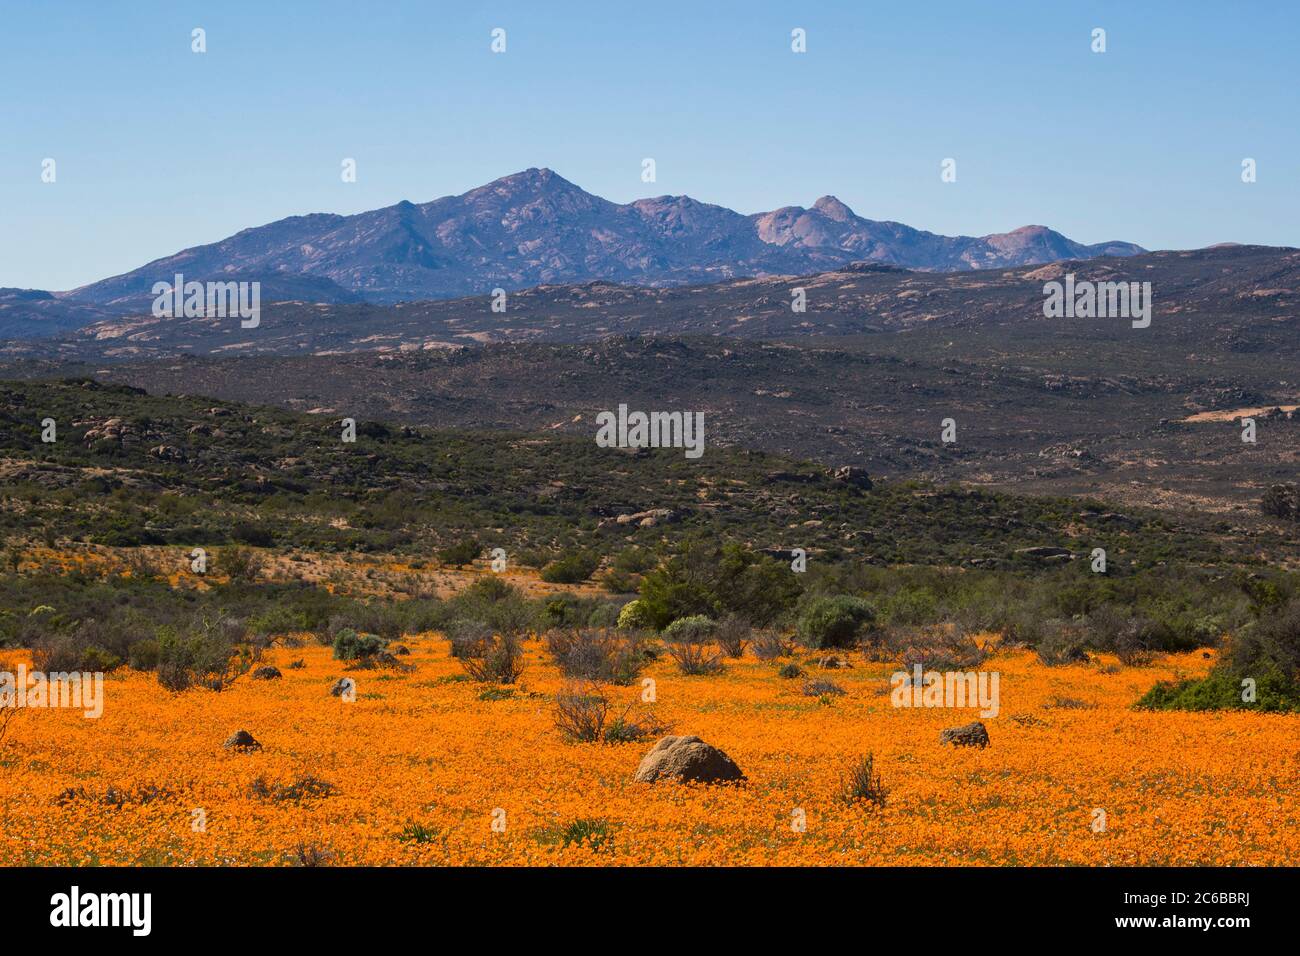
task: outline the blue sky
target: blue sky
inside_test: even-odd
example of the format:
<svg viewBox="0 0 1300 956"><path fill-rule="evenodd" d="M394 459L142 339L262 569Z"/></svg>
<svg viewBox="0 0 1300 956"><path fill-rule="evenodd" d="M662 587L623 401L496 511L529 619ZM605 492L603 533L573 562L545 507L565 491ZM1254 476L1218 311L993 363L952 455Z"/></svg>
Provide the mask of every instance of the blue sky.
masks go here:
<svg viewBox="0 0 1300 956"><path fill-rule="evenodd" d="M1300 3L844 2L382 2L147 2L0 0L0 286L66 289L137 267L149 260L292 214L347 212L453 194L530 166L549 166L581 187L616 201L680 193L749 213L835 194L860 214L948 234L984 234L1040 222L1083 242L1126 239L1153 248L1190 248L1223 241L1300 245ZM957 183L941 183L938 165L947 156L957 159ZM1242 158L1258 160L1258 183L1241 183ZM507 29L507 53L488 50L493 27ZM342 158L358 160L358 182L340 182ZM808 53L791 53L790 30L807 30ZM189 50L193 27L207 30L208 53ZM1107 30L1107 53L1090 51L1092 28ZM640 181L642 158L656 159L657 182ZM41 162L57 161L57 183L41 183Z"/></svg>

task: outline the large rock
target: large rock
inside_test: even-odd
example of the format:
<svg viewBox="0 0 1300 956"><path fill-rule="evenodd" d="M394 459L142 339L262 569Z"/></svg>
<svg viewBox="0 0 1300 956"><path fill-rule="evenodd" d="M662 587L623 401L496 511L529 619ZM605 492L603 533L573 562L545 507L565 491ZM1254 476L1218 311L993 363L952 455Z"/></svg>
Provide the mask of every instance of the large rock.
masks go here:
<svg viewBox="0 0 1300 956"><path fill-rule="evenodd" d="M1036 546L1016 549L1014 554L1049 562L1066 561L1070 560L1073 556L1072 552L1065 548L1046 546Z"/></svg>
<svg viewBox="0 0 1300 956"><path fill-rule="evenodd" d="M665 736L643 758L633 779L639 782L654 782L664 778L684 782L717 783L744 780L744 773L725 753L694 736Z"/></svg>
<svg viewBox="0 0 1300 956"><path fill-rule="evenodd" d="M245 730L239 730L232 734L223 744L224 748L245 751L253 751L261 749L261 745L250 733Z"/></svg>
<svg viewBox="0 0 1300 956"><path fill-rule="evenodd" d="M618 515L615 520L615 524L622 525L634 523L640 526L653 526L657 524L675 523L679 517L672 509L660 508L629 514Z"/></svg>
<svg viewBox="0 0 1300 956"><path fill-rule="evenodd" d="M874 486L866 469L853 465L845 465L834 469L830 473L833 480L846 483L863 490L869 490Z"/></svg>
<svg viewBox="0 0 1300 956"><path fill-rule="evenodd" d="M954 728L941 731L940 740L942 744L951 744L955 746L974 746L985 747L991 742L986 729L982 722L977 721Z"/></svg>

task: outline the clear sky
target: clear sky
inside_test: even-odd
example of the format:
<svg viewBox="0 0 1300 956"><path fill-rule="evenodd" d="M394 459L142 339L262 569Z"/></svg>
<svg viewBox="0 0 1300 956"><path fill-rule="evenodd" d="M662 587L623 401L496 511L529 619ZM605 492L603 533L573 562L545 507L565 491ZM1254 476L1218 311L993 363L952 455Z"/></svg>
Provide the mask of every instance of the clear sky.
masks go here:
<svg viewBox="0 0 1300 956"><path fill-rule="evenodd" d="M132 269L154 258L294 214L361 210L453 194L530 166L548 166L587 190L616 201L680 193L750 213L836 194L859 214L949 234L985 234L1041 222L1081 241L1130 240L1151 248L1187 248L1228 241L1300 246L1300 2L1233 2L856 2L692 0L498 3L92 0L0 0L0 285L62 290ZM1258 160L1258 182L1240 182L1244 157ZM792 54L790 32L807 30L807 54ZM506 53L489 51L492 28L506 29ZM358 182L341 182L340 162L356 158ZM957 159L957 182L940 182L940 162ZM206 29L207 53L190 52L194 27ZM1107 53L1090 50L1094 27L1106 29ZM657 182L640 181L644 157L656 159ZM56 159L56 183L40 182L45 158Z"/></svg>

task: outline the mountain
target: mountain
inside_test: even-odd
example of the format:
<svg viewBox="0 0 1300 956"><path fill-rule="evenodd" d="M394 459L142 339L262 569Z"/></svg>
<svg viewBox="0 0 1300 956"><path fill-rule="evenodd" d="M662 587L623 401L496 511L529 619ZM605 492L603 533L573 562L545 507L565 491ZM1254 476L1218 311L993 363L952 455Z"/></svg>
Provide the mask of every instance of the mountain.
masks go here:
<svg viewBox="0 0 1300 956"><path fill-rule="evenodd" d="M928 271L963 271L1045 263L1060 259L1131 255L1144 251L1129 242L1082 245L1040 225L983 237L944 237L897 223L863 219L831 195L820 198L811 208L789 207L749 216L682 196L663 196L619 205L586 192L548 169L529 169L464 193L419 205L408 202L351 216L321 214L293 217L242 231L220 242L184 250L127 273L62 294L60 301L126 314L147 311L153 284L181 273L189 280L258 279L264 283L262 302L291 297L302 301L391 303L487 294L497 286L511 291L546 284L599 280L652 287L707 283L745 276L801 275L830 270L858 260ZM278 294L273 287L291 278L300 286Z"/></svg>

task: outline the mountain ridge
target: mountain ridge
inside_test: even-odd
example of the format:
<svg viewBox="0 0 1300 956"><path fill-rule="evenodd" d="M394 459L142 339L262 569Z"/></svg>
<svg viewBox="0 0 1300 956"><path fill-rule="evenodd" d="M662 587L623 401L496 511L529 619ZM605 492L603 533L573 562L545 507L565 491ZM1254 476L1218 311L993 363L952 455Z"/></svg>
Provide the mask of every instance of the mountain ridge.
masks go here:
<svg viewBox="0 0 1300 956"><path fill-rule="evenodd" d="M1118 241L1085 245L1039 225L982 236L941 236L899 223L862 218L834 196L822 196L810 207L793 206L747 215L685 196L662 195L619 204L587 192L548 168L530 168L458 194L419 204L406 201L356 214L311 213L245 229L217 242L190 247L130 271L56 295L59 300L122 314L138 311L151 299L151 286L180 272L189 280L227 280L232 274L268 280L293 276L318 285L319 302L338 302L353 298L382 304L486 294L496 287L511 291L545 284L602 280L652 287L694 284L746 276L813 274L861 260L923 271L962 271L1044 263L1058 259L1138 254L1142 247Z"/></svg>

